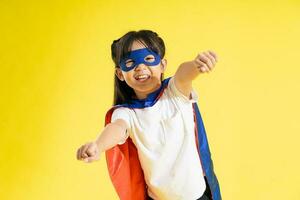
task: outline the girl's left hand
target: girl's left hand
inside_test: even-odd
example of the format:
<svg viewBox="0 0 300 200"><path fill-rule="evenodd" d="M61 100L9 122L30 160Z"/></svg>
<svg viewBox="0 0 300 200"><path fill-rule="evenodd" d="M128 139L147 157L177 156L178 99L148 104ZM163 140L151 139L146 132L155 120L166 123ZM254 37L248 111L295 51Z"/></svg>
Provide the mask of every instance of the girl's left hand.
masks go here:
<svg viewBox="0 0 300 200"><path fill-rule="evenodd" d="M217 54L210 50L205 52L199 53L193 61L196 65L200 72L204 73L205 72L209 72L214 68L217 61Z"/></svg>

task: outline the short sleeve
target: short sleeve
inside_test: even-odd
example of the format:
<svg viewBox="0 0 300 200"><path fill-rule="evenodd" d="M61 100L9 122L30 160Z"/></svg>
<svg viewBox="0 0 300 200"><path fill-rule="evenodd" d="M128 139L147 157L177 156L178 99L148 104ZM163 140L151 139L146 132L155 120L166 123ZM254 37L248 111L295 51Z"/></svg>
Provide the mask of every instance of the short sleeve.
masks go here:
<svg viewBox="0 0 300 200"><path fill-rule="evenodd" d="M123 119L126 123L128 128L129 126L130 128L130 115L127 109L128 108L119 107L121 108L118 108L114 110L111 118L111 122L113 122L117 120L118 119ZM128 129L126 129L126 131L124 133L124 139L119 143L118 143L119 145L124 144L127 139L129 136Z"/></svg>
<svg viewBox="0 0 300 200"><path fill-rule="evenodd" d="M176 88L174 80L174 76L170 78L168 86L171 93L173 95L180 98L182 100L186 102L190 102L193 103L198 101L198 95L196 91L192 88L190 95L190 99L187 97Z"/></svg>

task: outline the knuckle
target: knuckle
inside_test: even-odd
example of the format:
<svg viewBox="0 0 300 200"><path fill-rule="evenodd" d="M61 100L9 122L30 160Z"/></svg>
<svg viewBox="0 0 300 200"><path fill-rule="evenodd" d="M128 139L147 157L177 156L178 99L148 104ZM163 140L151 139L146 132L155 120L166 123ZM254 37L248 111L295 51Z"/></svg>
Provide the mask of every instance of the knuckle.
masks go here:
<svg viewBox="0 0 300 200"><path fill-rule="evenodd" d="M208 62L210 60L205 56L203 56L202 59L204 62Z"/></svg>
<svg viewBox="0 0 300 200"><path fill-rule="evenodd" d="M86 152L90 154L93 152L92 149L87 149L87 151Z"/></svg>

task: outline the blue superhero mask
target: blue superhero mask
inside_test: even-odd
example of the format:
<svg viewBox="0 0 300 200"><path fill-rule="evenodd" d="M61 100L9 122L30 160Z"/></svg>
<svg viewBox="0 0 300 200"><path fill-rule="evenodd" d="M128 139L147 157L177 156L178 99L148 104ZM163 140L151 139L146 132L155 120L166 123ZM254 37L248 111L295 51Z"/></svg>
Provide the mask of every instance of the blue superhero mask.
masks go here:
<svg viewBox="0 0 300 200"><path fill-rule="evenodd" d="M159 64L161 60L160 56L154 52L147 48L142 48L144 49L140 49L134 50L130 52L123 57L120 62L120 66L121 70L127 72L133 69L137 66L142 63L148 66L154 66Z"/></svg>

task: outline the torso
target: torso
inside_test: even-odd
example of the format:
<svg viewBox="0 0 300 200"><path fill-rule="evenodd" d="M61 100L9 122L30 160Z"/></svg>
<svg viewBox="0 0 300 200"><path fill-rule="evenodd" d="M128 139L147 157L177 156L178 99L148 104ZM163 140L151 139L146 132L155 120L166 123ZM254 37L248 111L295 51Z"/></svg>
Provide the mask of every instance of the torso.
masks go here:
<svg viewBox="0 0 300 200"><path fill-rule="evenodd" d="M195 126L192 103L196 102L198 97L194 90L192 93L192 99L185 98L174 88L174 84L171 79L168 86L153 106L142 108L126 108L122 107L117 109L124 109L129 113L130 117L129 121L130 125L129 135L137 148L141 166L144 172L145 180L148 187L148 195L154 199L162 199L194 200L201 197L206 187L200 160L195 141L195 134L194 130Z"/></svg>

